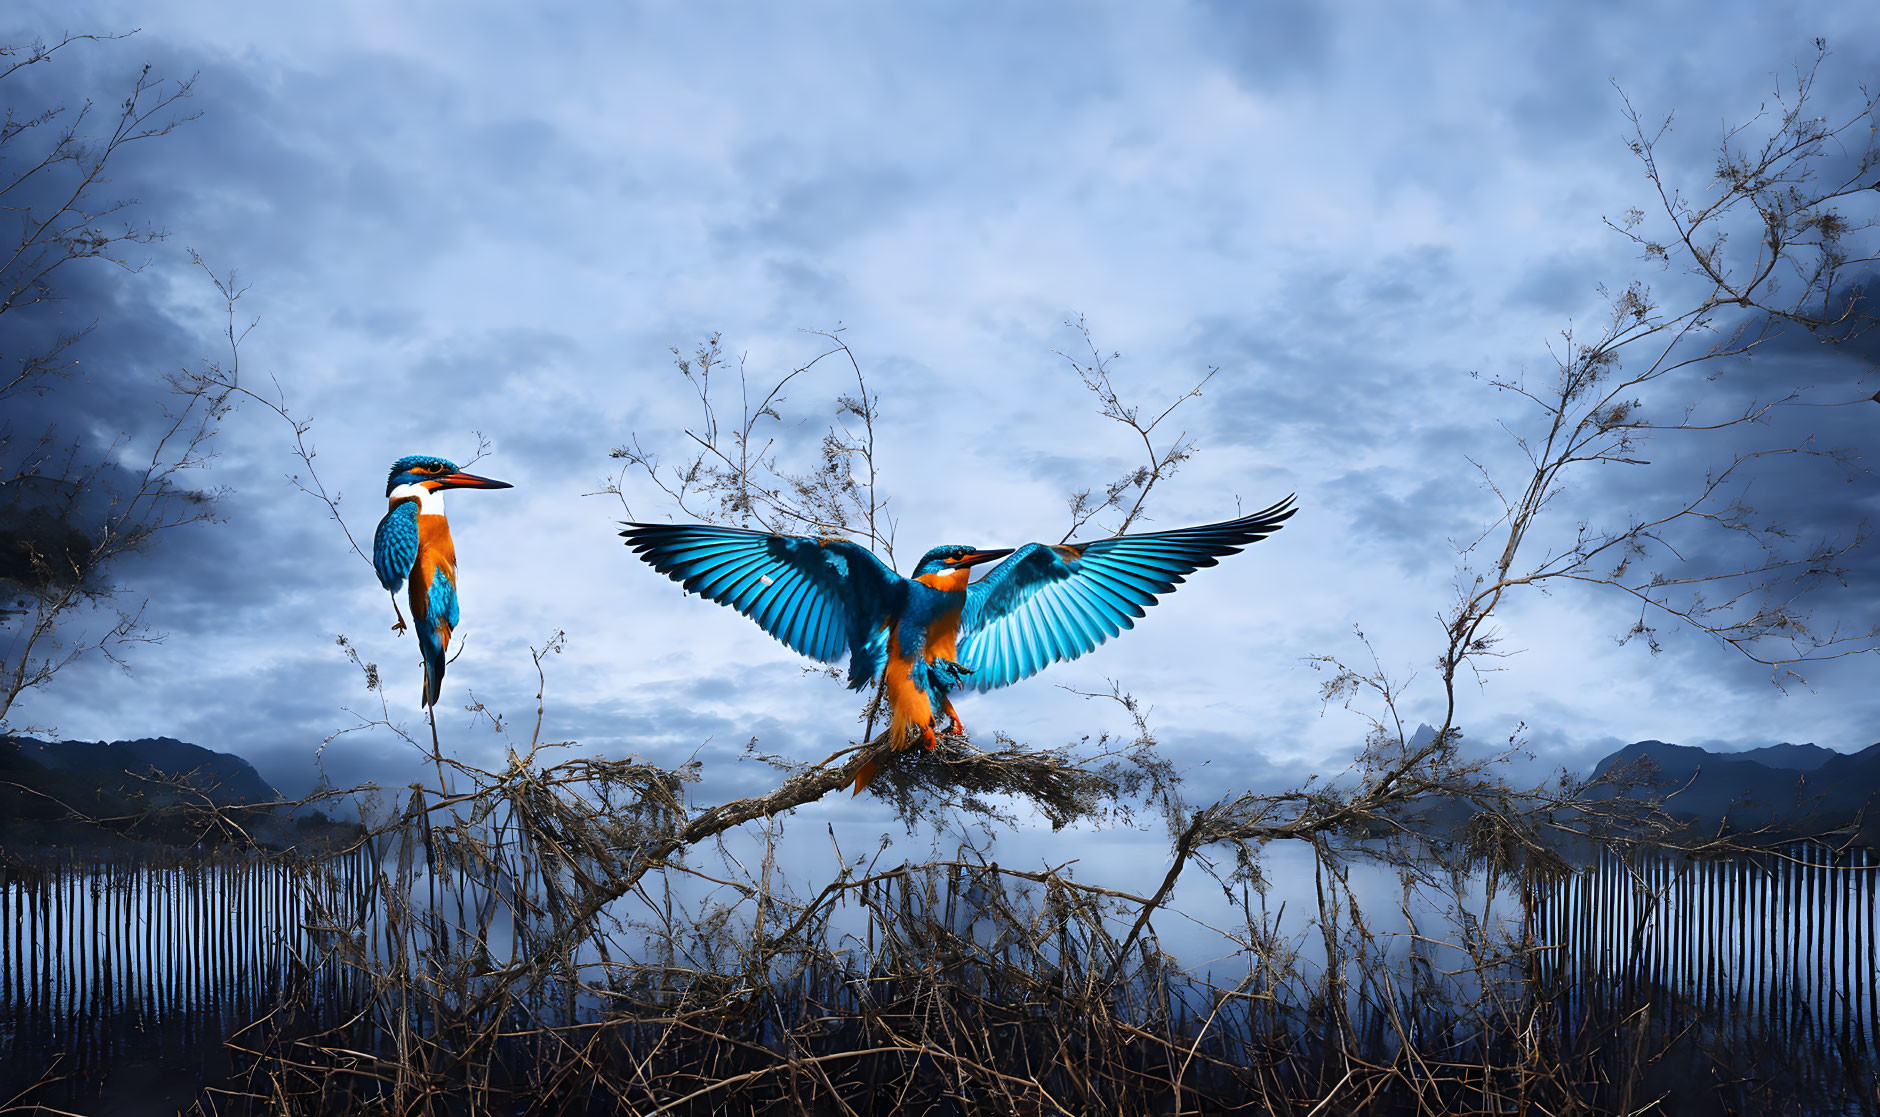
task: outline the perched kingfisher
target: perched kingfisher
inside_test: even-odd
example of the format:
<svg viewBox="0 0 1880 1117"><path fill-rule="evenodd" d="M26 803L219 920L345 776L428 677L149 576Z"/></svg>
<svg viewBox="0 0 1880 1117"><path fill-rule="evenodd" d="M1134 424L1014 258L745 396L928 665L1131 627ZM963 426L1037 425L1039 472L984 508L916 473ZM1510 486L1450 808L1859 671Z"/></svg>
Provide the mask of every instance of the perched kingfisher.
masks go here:
<svg viewBox="0 0 1880 1117"><path fill-rule="evenodd" d="M891 712L889 741L897 751L918 742L934 748L936 714L945 713L956 733L965 732L948 694L961 686L986 691L1029 677L1053 662L1074 659L1121 632L1187 575L1270 535L1296 512L1291 496L1262 511L1222 523L1073 544L1030 543L1015 550L949 545L927 551L908 578L899 577L866 548L849 541L698 524L667 525L627 523L621 534L641 558L691 592L739 610L791 649L826 663L849 653L848 686L859 690L881 677ZM969 585L972 566L1009 556L984 578ZM872 761L859 771L854 790L859 794L879 769Z"/></svg>
<svg viewBox="0 0 1880 1117"><path fill-rule="evenodd" d="M380 582L393 595L409 577L409 601L424 663L423 707L434 706L439 696L451 634L459 619L454 547L443 505L442 490L453 488L503 489L513 487L508 483L465 473L448 459L414 454L392 464L387 482L388 512L376 529L373 561ZM402 634L406 625L401 611L393 630Z"/></svg>

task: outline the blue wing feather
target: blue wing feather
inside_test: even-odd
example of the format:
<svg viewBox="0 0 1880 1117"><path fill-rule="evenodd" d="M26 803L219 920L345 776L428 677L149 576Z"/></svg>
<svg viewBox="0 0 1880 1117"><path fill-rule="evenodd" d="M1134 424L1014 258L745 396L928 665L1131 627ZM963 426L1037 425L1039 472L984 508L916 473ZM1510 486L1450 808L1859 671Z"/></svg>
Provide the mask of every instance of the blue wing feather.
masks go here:
<svg viewBox="0 0 1880 1117"><path fill-rule="evenodd" d="M443 570L439 570L428 590L429 615L434 624L439 617L451 628L456 627L460 619L458 598L450 575Z"/></svg>
<svg viewBox="0 0 1880 1117"><path fill-rule="evenodd" d="M844 540L827 540L708 525L627 524L621 534L641 558L691 592L736 609L793 650L823 662L833 662L850 652L849 685L858 690L878 675L886 659L885 624L905 595L905 582L865 548Z"/></svg>
<svg viewBox="0 0 1880 1117"><path fill-rule="evenodd" d="M373 559L375 570L383 587L389 592L396 593L413 569L419 549L418 501L404 500L393 506L379 524L375 534Z"/></svg>
<svg viewBox="0 0 1880 1117"><path fill-rule="evenodd" d="M787 572L782 575L764 575L772 580L763 599L756 602L751 617L760 627L777 634L777 638L789 646L818 646L806 624L810 611L803 599L804 583L794 572Z"/></svg>
<svg viewBox="0 0 1880 1117"><path fill-rule="evenodd" d="M1076 658L1130 627L1162 593L1171 592L1187 575L1277 531L1296 510L1290 497L1267 509L1227 522L1059 547L1035 543L1020 548L981 581L969 587L961 622L959 660L973 671L963 684L979 691L1008 685L1038 672L1051 663Z"/></svg>

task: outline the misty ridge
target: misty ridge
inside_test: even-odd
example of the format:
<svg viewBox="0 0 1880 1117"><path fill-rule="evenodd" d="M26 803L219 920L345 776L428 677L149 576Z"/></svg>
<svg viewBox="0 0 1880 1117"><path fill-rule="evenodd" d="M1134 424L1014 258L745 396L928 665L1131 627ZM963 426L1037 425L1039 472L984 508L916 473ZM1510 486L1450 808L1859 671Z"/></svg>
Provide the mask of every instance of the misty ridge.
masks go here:
<svg viewBox="0 0 1880 1117"><path fill-rule="evenodd" d="M1771 847L1804 837L1863 847L1880 846L1880 743L1849 753L1810 743L1784 743L1737 751L1721 751L1648 739L1631 743L1603 757L1580 775L1580 799L1615 820L1657 811L1689 841L1728 837L1748 846ZM1466 799L1435 795L1407 810L1398 820L1426 834L1462 836L1475 812ZM1568 835L1558 843L1569 860L1584 863L1596 853L1596 844ZM1435 731L1424 725L1411 738L1413 743L1429 739Z"/></svg>
<svg viewBox="0 0 1880 1117"><path fill-rule="evenodd" d="M45 741L17 736L0 738L0 845L15 855L67 846L98 852L145 842L196 844L204 836L183 823L206 808L242 808L264 844L286 849L357 829L316 809L289 810L286 799L240 756L164 737L109 742ZM1584 774L1588 801L1631 801L1663 812L1693 834L1755 834L1753 845L1774 845L1804 836L1831 837L1860 846L1880 845L1880 742L1850 754L1811 743L1785 743L1732 752L1646 739L1603 756ZM1460 833L1475 812L1462 800L1432 795L1396 820L1429 834ZM1409 737L1412 749L1428 744L1436 730L1423 724ZM1578 841L1567 841L1562 849L1570 854L1583 852Z"/></svg>
<svg viewBox="0 0 1880 1117"><path fill-rule="evenodd" d="M1594 799L1658 796L1666 813L1695 830L1729 833L1760 831L1773 841L1805 835L1826 835L1861 846L1880 845L1880 742L1849 754L1811 744L1781 744L1722 754L1702 748L1648 740L1634 743L1598 761L1590 775L1595 781L1610 778L1621 784L1638 781L1632 788L1598 787L1588 792Z"/></svg>
<svg viewBox="0 0 1880 1117"><path fill-rule="evenodd" d="M235 836L225 828L241 826L246 839L273 850L325 848L333 839L355 837L359 829L355 823L335 821L320 809L289 810L282 796L242 757L165 737L110 742L44 741L22 736L0 736L0 847L10 859L29 860L54 853L95 855L135 853L226 842Z"/></svg>

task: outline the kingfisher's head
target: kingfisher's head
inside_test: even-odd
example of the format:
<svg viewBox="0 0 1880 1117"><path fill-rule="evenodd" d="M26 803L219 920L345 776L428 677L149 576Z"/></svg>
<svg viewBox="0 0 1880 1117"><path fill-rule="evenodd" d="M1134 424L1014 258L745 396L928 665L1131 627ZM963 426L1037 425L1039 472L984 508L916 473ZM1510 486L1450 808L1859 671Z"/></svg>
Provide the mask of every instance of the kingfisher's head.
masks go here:
<svg viewBox="0 0 1880 1117"><path fill-rule="evenodd" d="M409 486L432 492L453 488L473 488L496 489L513 487L508 483L462 472L454 463L438 457L423 455L410 455L397 460L390 469L387 486L388 498L401 487Z"/></svg>
<svg viewBox="0 0 1880 1117"><path fill-rule="evenodd" d="M964 575L972 566L991 560L1002 558L1012 553L1012 549L983 549L961 545L947 545L931 549L921 558L914 571L913 577L918 579L928 575L942 575L957 571ZM960 577L962 585L965 579Z"/></svg>

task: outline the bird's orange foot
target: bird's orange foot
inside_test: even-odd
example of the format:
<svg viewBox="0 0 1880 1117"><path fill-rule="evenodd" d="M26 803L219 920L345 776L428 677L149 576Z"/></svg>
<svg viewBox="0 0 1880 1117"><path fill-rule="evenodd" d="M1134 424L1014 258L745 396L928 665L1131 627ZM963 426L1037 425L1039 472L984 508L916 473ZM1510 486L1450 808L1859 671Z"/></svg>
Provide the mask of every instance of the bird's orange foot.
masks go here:
<svg viewBox="0 0 1880 1117"><path fill-rule="evenodd" d="M945 731L947 735L966 737L966 732L964 726L956 710L950 701L945 701L941 707L940 714L946 718L947 727Z"/></svg>
<svg viewBox="0 0 1880 1117"><path fill-rule="evenodd" d="M934 750L937 746L937 738L931 725L921 725L919 729L919 736L922 742L922 747L927 750Z"/></svg>

